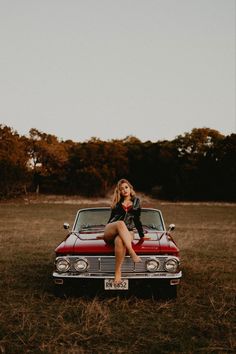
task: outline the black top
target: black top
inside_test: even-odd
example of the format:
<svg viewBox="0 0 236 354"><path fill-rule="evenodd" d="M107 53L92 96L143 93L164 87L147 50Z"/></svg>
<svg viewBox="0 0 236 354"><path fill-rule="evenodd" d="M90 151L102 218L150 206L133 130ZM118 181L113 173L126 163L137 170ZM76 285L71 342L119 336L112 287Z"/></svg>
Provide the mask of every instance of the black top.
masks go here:
<svg viewBox="0 0 236 354"><path fill-rule="evenodd" d="M122 205L122 200L119 201L114 208L112 208L110 217L107 223L111 223L119 220L123 220L129 230L133 230L134 227L136 227L140 237L144 237L144 233L141 221L140 220L140 215L141 211L140 202L139 198L135 197L132 200L133 204L131 208L125 210Z"/></svg>

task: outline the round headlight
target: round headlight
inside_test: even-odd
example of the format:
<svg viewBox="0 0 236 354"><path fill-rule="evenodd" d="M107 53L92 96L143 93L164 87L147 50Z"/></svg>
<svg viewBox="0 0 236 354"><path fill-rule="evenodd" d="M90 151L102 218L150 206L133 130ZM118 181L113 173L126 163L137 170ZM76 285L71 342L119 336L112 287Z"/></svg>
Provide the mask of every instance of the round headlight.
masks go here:
<svg viewBox="0 0 236 354"><path fill-rule="evenodd" d="M81 272L86 271L88 267L88 263L86 259L79 259L74 262L74 267L76 271Z"/></svg>
<svg viewBox="0 0 236 354"><path fill-rule="evenodd" d="M154 259L150 259L152 260L147 260L146 265L148 271L153 272L157 271L159 267L159 261Z"/></svg>
<svg viewBox="0 0 236 354"><path fill-rule="evenodd" d="M174 273L175 272L178 270L178 266L179 264L177 260L173 258L174 259L168 259L165 263L165 270L168 272Z"/></svg>
<svg viewBox="0 0 236 354"><path fill-rule="evenodd" d="M67 272L69 270L70 266L69 260L64 258L61 258L57 259L55 264L58 271L61 272Z"/></svg>

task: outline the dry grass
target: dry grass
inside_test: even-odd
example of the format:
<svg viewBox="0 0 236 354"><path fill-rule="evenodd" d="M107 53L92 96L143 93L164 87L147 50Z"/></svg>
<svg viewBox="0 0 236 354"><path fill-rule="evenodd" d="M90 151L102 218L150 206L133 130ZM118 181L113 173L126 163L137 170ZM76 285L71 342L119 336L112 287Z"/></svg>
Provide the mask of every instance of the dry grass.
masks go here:
<svg viewBox="0 0 236 354"><path fill-rule="evenodd" d="M0 286L0 353L66 353L73 354L98 353L230 353L235 351L235 336L233 332L235 297L235 257L236 205L224 204L178 204L168 203L158 204L150 200L148 205L161 207L167 225L173 221L176 225L175 238L181 250L183 271L183 280L178 292L178 299L173 302L156 301L149 299L112 297L108 298L97 297L88 299L72 297L65 300L56 299L52 293L51 273L53 266L53 250L64 236L61 226L64 221L72 222L79 205L63 203L45 203L41 202L32 204L14 203L0 205L0 265L1 269Z"/></svg>

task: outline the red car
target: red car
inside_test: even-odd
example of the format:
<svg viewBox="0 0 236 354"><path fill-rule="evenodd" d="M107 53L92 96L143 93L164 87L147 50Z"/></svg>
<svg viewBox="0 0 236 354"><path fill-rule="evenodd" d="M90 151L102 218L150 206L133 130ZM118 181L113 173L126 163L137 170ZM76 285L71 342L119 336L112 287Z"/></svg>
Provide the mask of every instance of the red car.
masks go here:
<svg viewBox="0 0 236 354"><path fill-rule="evenodd" d="M103 239L99 238L103 235L104 228L110 215L110 208L104 207L98 207L96 208L86 208L78 211L71 231L67 236L65 240L59 244L55 250L56 256L53 277L55 288L55 295L63 297L68 293L68 289L73 289L82 294L86 294L93 290L113 293L138 293L142 294L147 293L151 296L170 299L176 297L177 293L177 286L180 282L182 275L180 268L179 249L169 232L175 227L172 223L166 231L161 211L153 208L142 208L141 215L141 219L145 235L144 239L140 239L136 231L133 243L134 250L142 259L142 263L134 263L131 258L127 254L122 266L122 283L117 285L113 283L115 264L114 247L105 243ZM64 228L69 230L69 225L65 223Z"/></svg>

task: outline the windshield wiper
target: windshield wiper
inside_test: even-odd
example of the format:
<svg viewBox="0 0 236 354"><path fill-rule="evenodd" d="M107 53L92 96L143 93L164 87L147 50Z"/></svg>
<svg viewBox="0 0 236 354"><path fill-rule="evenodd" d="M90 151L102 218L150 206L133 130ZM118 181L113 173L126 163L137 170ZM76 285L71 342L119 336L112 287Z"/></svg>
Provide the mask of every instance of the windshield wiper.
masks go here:
<svg viewBox="0 0 236 354"><path fill-rule="evenodd" d="M91 228L102 227L100 226L105 226L105 224L84 224L83 226L82 224L79 230L81 231L82 230L86 230Z"/></svg>
<svg viewBox="0 0 236 354"><path fill-rule="evenodd" d="M143 226L149 229L155 230L158 231L164 231L161 225L159 224L160 225L150 224L143 224Z"/></svg>
<svg viewBox="0 0 236 354"><path fill-rule="evenodd" d="M150 225L143 224L143 226L151 229L158 229L158 227L157 226L153 224L148 224Z"/></svg>

